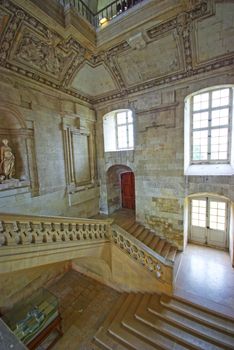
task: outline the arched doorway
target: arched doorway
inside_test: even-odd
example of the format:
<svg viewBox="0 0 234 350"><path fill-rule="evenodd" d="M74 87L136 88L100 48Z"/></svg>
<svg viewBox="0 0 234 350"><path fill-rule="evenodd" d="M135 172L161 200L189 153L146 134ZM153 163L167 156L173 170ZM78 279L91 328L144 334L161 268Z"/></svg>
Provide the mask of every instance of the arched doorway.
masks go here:
<svg viewBox="0 0 234 350"><path fill-rule="evenodd" d="M125 165L117 164L110 167L107 172L107 193L108 213L110 214L119 209L124 208L135 209L135 177L133 172L131 168Z"/></svg>
<svg viewBox="0 0 234 350"><path fill-rule="evenodd" d="M123 172L125 173L121 173L121 184L122 204L122 208L131 209L135 209L135 180L134 173L132 172Z"/></svg>

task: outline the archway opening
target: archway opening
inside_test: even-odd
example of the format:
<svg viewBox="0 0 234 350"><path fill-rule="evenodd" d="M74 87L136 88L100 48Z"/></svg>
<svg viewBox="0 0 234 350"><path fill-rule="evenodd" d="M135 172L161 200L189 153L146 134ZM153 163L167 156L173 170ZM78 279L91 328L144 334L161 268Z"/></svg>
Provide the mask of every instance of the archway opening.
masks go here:
<svg viewBox="0 0 234 350"><path fill-rule="evenodd" d="M131 209L135 210L135 177L133 172L131 168L125 165L118 164L110 167L107 172L107 193L108 213L110 214L122 208Z"/></svg>

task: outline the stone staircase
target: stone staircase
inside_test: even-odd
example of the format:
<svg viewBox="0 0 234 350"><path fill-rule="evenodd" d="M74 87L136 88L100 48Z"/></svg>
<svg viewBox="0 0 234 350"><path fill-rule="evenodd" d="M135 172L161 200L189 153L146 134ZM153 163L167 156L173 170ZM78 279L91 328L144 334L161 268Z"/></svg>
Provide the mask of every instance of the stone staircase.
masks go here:
<svg viewBox="0 0 234 350"><path fill-rule="evenodd" d="M174 263L177 251L177 247L169 242L164 238L162 238L153 231L147 228L140 223L136 222L134 218L130 217L123 220L123 218L119 218L115 219L115 223L121 227L136 238L158 254L168 260L173 261Z"/></svg>
<svg viewBox="0 0 234 350"><path fill-rule="evenodd" d="M129 349L144 350L182 350L186 349L201 350L213 350L234 349L234 319L175 296L142 294L124 293L120 297L109 315L94 337L92 349L119 350Z"/></svg>

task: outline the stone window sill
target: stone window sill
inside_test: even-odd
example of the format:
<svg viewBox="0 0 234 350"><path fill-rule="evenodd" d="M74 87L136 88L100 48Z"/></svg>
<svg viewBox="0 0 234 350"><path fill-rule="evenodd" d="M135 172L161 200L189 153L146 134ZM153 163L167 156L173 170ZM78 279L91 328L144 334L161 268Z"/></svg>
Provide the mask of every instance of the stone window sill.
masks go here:
<svg viewBox="0 0 234 350"><path fill-rule="evenodd" d="M228 164L195 164L188 166L185 170L184 175L189 176L204 176L208 175L212 176L233 176L234 174L234 169L232 165Z"/></svg>

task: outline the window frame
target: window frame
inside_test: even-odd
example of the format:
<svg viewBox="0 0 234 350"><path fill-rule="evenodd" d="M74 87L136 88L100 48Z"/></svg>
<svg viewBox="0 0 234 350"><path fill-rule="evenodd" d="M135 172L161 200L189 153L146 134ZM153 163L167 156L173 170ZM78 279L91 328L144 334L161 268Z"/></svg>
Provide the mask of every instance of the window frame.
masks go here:
<svg viewBox="0 0 234 350"><path fill-rule="evenodd" d="M116 151L130 150L134 149L134 137L133 120L132 111L128 109L124 109L126 110L119 110L115 112L115 120L116 138ZM124 148L119 147L119 135L118 128L122 126L126 126L126 139L127 147L122 147ZM126 113L126 120L127 122L122 124L118 124L118 119L117 115L121 113ZM132 125L133 135L132 134L133 140L133 146L131 147L129 147L129 125ZM129 112L131 112L132 122L129 123L128 120L129 116L128 115Z"/></svg>
<svg viewBox="0 0 234 350"><path fill-rule="evenodd" d="M233 87L229 86L219 86L217 87L201 90L193 94L190 98L190 165L197 165L226 164L231 164L231 149L233 140L232 139L232 133L233 111ZM219 159L211 160L211 130L217 129L218 130L226 128L229 129L228 130L227 155L227 158L223 160ZM208 131L207 144L207 160L193 160L193 135L194 131L204 131L206 130ZM222 109L226 107L229 111L228 116L228 125L216 126L211 126L212 119L211 117L212 111ZM229 101L228 105L216 107L212 107L212 93L216 91L222 90L225 89L229 89ZM193 120L194 112L197 113L208 112L208 126L204 128L199 128L193 129ZM194 111L194 97L205 93L209 94L208 104L208 108Z"/></svg>
<svg viewBox="0 0 234 350"><path fill-rule="evenodd" d="M123 108L119 109L113 110L103 116L103 133L104 149L104 153L113 152L129 151L133 151L135 146L135 122L134 113L132 109L128 108ZM126 127L125 128L126 134L126 147L121 148L119 145L119 138L120 140L118 128L122 126ZM117 115L121 113L126 113L126 123L119 123L118 125L117 119ZM130 133L130 125L132 129L132 136ZM131 142L131 146L129 148L129 141Z"/></svg>

